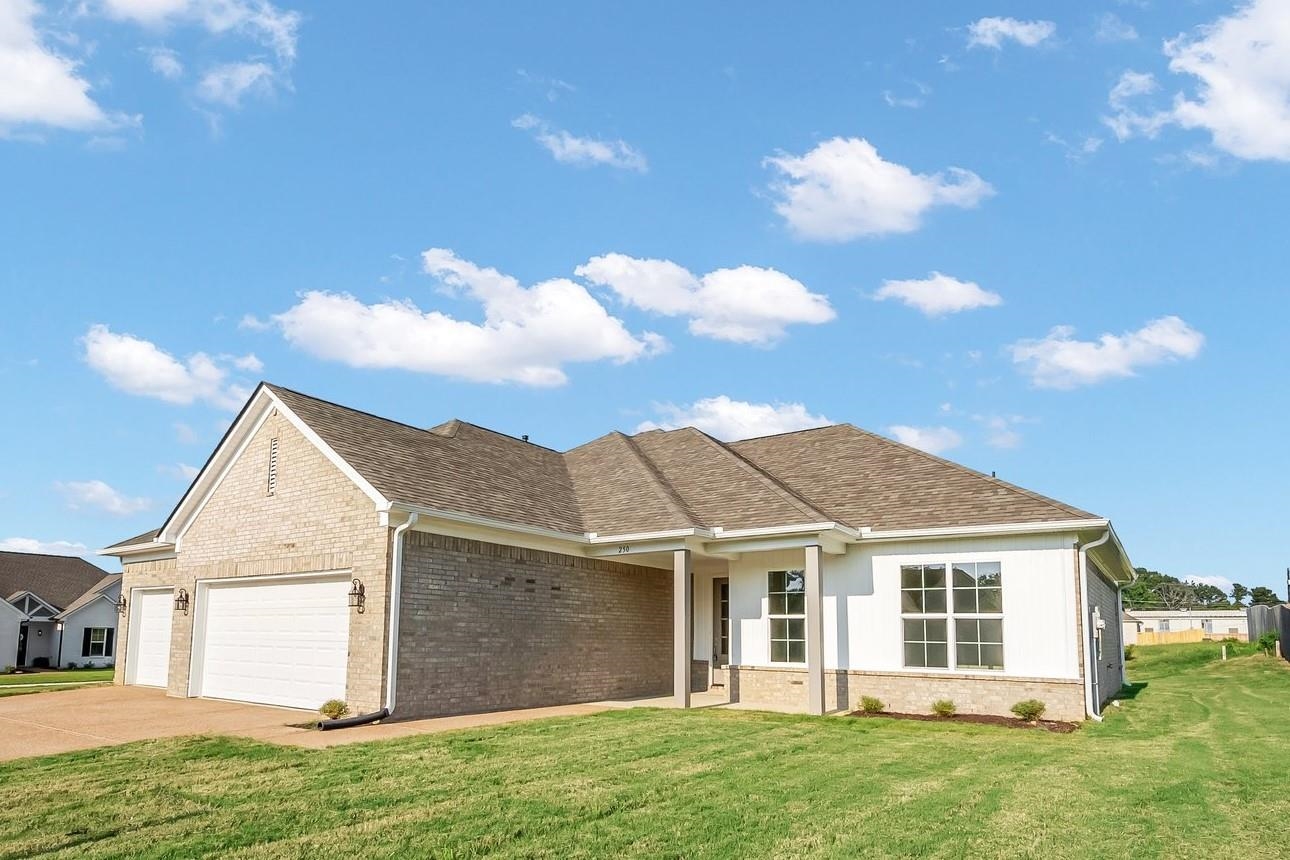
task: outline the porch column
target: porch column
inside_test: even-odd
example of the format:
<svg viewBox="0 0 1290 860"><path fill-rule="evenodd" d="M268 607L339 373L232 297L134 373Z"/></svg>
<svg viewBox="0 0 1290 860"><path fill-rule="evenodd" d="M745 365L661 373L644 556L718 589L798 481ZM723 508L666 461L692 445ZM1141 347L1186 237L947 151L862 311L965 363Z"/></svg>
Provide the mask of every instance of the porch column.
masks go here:
<svg viewBox="0 0 1290 860"><path fill-rule="evenodd" d="M821 547L817 545L805 547L805 612L806 657L808 681L808 706L810 714L821 715L825 712L823 657L823 595Z"/></svg>
<svg viewBox="0 0 1290 860"><path fill-rule="evenodd" d="M676 707L690 708L691 664L693 647L692 636L693 591L691 550L674 550L673 580L674 648L674 696Z"/></svg>

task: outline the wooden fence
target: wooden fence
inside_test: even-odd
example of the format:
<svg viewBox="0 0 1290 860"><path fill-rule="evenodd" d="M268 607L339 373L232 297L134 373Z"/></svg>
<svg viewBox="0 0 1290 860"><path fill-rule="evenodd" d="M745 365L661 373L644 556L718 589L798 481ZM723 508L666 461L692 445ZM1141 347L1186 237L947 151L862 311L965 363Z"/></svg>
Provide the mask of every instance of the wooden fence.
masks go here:
<svg viewBox="0 0 1290 860"><path fill-rule="evenodd" d="M1143 645L1174 644L1180 643L1201 642L1212 635L1198 628L1171 632L1153 631L1142 630L1137 633L1137 644Z"/></svg>

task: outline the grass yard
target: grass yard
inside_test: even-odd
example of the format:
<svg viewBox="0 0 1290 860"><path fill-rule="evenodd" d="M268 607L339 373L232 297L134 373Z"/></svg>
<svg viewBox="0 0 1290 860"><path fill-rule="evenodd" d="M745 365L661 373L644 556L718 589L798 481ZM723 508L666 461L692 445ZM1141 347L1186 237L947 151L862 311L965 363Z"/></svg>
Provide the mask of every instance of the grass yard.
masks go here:
<svg viewBox="0 0 1290 860"><path fill-rule="evenodd" d="M0 675L0 697L56 691L83 686L88 682L111 682L114 670L110 668L104 669L85 669L32 672L21 674ZM33 685L55 685L59 686L30 686Z"/></svg>
<svg viewBox="0 0 1290 860"><path fill-rule="evenodd" d="M1130 676L1146 685L1099 724L1065 735L991 727L874 719L814 718L727 711L626 711L311 751L226 739L167 740L0 765L0 857L189 857L230 854L239 857L846 857L1267 857L1284 855L1290 700L1290 666L1272 658L1251 655L1219 663L1215 644L1139 647Z"/></svg>

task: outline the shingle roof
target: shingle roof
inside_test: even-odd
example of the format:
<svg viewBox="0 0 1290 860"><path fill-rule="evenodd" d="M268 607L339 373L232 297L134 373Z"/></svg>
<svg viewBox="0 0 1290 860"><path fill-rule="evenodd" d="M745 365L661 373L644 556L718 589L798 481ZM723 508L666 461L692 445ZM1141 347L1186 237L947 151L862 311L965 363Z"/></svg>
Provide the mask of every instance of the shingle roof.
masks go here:
<svg viewBox="0 0 1290 860"><path fill-rule="evenodd" d="M11 595L18 592L29 591L60 610L70 605L104 578L105 572L100 568L78 557L0 551L0 594Z"/></svg>
<svg viewBox="0 0 1290 860"><path fill-rule="evenodd" d="M416 505L575 534L594 532L605 535L702 527L732 529L828 522L880 530L1062 521L1093 518L1092 514L847 424L723 444L694 428L648 431L630 437L616 431L562 453L456 419L424 430L266 383L266 387L390 502ZM155 530L113 546L153 540Z"/></svg>
<svg viewBox="0 0 1290 860"><path fill-rule="evenodd" d="M60 617L65 617L96 599L105 591L112 586L121 582L122 574L107 574L83 594L68 605L59 613Z"/></svg>
<svg viewBox="0 0 1290 860"><path fill-rule="evenodd" d="M160 532L159 527L110 545L107 549L112 549L144 543L148 543L156 539Z"/></svg>

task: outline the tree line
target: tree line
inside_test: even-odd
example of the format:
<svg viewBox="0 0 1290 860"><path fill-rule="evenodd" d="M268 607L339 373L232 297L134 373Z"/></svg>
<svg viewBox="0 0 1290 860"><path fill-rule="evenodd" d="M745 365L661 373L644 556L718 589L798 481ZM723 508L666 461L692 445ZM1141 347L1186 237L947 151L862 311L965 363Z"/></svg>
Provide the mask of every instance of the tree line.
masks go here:
<svg viewBox="0 0 1290 860"><path fill-rule="evenodd" d="M1270 588L1263 586L1248 587L1234 582L1229 593L1211 584L1187 582L1161 572L1138 567L1136 580L1130 585L1123 588L1122 592L1126 608L1149 609L1239 609L1251 605L1276 605L1282 602L1279 596Z"/></svg>

